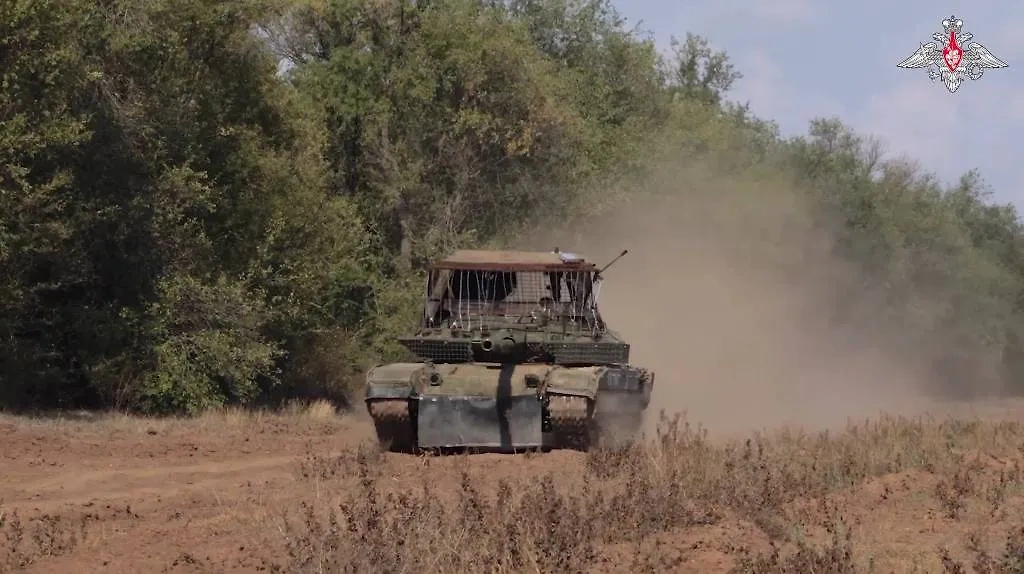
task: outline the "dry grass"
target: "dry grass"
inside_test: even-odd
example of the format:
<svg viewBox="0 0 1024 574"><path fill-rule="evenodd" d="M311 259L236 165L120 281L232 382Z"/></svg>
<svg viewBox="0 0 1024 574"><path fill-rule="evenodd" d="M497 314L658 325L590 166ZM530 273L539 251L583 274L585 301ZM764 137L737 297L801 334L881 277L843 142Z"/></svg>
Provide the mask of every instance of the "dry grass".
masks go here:
<svg viewBox="0 0 1024 574"><path fill-rule="evenodd" d="M323 400L310 401L293 401L278 409L254 409L235 407L212 409L194 417L148 417L114 411L101 413L78 410L42 413L34 416L16 415L0 412L0 427L51 431L78 435L82 433L107 436L120 433L133 434L182 431L208 433L243 431L267 425L294 426L331 424L344 418L330 401Z"/></svg>
<svg viewBox="0 0 1024 574"><path fill-rule="evenodd" d="M666 572L935 572L993 574L1024 573L1024 422L886 417L851 425L843 432L804 433L790 428L722 443L680 417L663 418L651 440L581 454L562 452L508 456L412 456L384 453L369 442L328 455L321 447L298 459L293 477L283 468L274 488L254 487L205 510L212 536L232 535L249 543L217 549L224 561L255 563L276 572ZM83 514L4 512L0 502L0 571L82 564L79 552L111 552L110 526L130 528L148 520L156 544L193 510L150 502L148 517L139 518L133 506L108 504ZM105 415L86 420L0 417L0 423L48 432L100 434L128 436L137 456L152 452L151 433L188 433L189 441L276 426L291 429L276 437L289 437L297 428L334 429L341 419L329 404L295 405L277 413L224 410L187 421ZM188 550L176 562L177 567L200 568L201 552ZM218 484L237 491L240 479L227 477ZM328 445L338 433L332 429L324 437Z"/></svg>
<svg viewBox="0 0 1024 574"><path fill-rule="evenodd" d="M303 477L316 483L316 495L278 524L287 544L287 559L271 564L274 571L321 572L587 572L599 571L654 572L679 565L682 559L668 556L658 537L719 524L754 523L767 538L767 545L738 540L729 548L735 572L856 572L870 569L831 497L872 479L914 470L942 478L935 495L951 521L978 498L996 506L1024 479L1020 471L983 469L981 460L1022 455L1024 428L1018 423L890 418L851 426L844 433L805 434L786 430L771 436L757 435L745 441L716 444L681 418L663 419L653 442L588 453L583 470L554 472L527 482L499 478L491 484L474 480L467 460L456 485L423 481L414 488L393 488L385 470L384 457L372 446L334 458L314 457L304 462ZM1004 562L992 559L977 544L976 572L1020 572L1007 565L1022 559L1020 530L1010 534ZM807 502L821 509L815 527L824 532L817 544L794 529ZM954 559L937 548L934 555L950 563Z"/></svg>
<svg viewBox="0 0 1024 574"><path fill-rule="evenodd" d="M23 522L17 513L7 513L0 510L0 572L7 572L25 568L49 557L61 556L73 551L87 536L87 518L72 523L58 516L45 515Z"/></svg>
<svg viewBox="0 0 1024 574"><path fill-rule="evenodd" d="M274 411L231 408L212 410L193 418L143 417L114 412L102 413L76 412L46 413L29 416L0 413L0 433L15 437L31 437L26 442L47 444L40 454L26 454L10 447L19 442L16 438L0 453L10 464L0 467L0 480L8 480L12 487L26 468L53 468L55 472L67 464L80 464L79 476L85 477L92 473L112 472L115 485L118 479L131 480L133 471L141 466L144 477L147 463L158 451L181 454L187 461L197 444L216 450L228 444L227 457L237 460L245 451L229 452L241 444L249 445L260 440L273 444L281 444L277 437L326 436L342 432L352 425L352 417L343 416L329 401L294 402ZM128 502L76 504L85 510L70 512L52 505L43 511L34 510L32 504L6 505L0 495L0 572L21 570L54 558L70 556L85 547L103 544L119 527L110 524L137 517ZM77 477L72 472L68 477L73 481ZM101 491L110 487L98 486Z"/></svg>

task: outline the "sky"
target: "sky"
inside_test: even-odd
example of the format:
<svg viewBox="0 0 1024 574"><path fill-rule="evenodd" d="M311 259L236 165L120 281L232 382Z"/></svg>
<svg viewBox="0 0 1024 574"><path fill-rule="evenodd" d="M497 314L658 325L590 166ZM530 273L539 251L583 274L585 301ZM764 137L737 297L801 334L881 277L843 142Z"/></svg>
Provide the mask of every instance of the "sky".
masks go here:
<svg viewBox="0 0 1024 574"><path fill-rule="evenodd" d="M814 117L837 117L863 135L876 137L883 142L888 155L915 158L923 168L951 184L966 171L977 168L991 189L993 202L1014 204L1024 214L1024 157L1014 153L1024 148L1024 8L1024 3L989 0L933 2L922 0L835 2L800 0L612 0L628 24L650 32L661 49L667 52L672 35L682 40L688 31L707 37L715 49L724 50L744 77L733 88L731 99L748 103L758 117L775 120L785 136L803 134ZM896 67L934 33L942 31L941 21L953 15L964 21L963 29L1010 67L986 71L978 81L966 80L953 95L939 82L932 83L923 69L911 70Z"/></svg>

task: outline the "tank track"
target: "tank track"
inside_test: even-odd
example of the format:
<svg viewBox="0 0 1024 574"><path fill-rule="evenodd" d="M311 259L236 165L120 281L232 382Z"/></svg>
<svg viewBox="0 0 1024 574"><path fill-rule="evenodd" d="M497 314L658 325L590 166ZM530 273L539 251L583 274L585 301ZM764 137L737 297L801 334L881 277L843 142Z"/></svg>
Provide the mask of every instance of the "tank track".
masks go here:
<svg viewBox="0 0 1024 574"><path fill-rule="evenodd" d="M585 397L553 394L548 394L548 413L557 448L577 448L585 451L590 447L596 436L596 431L594 424L592 402Z"/></svg>
<svg viewBox="0 0 1024 574"><path fill-rule="evenodd" d="M413 413L410 406L411 401L407 399L377 399L368 402L368 411L374 423L378 439L382 445L392 451L401 452L413 450L415 446L415 428L413 420Z"/></svg>

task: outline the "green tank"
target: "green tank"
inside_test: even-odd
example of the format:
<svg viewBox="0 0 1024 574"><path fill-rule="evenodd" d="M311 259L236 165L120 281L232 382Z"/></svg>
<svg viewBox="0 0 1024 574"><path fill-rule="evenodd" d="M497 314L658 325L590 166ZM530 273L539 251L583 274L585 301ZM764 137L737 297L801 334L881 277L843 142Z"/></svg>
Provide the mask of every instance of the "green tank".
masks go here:
<svg viewBox="0 0 1024 574"><path fill-rule="evenodd" d="M416 333L399 340L416 358L416 362L383 364L371 369L366 376L365 401L380 442L395 451L460 448L506 451L559 448L589 449L599 439L632 435L639 429L653 389L654 372L629 365L630 345L606 325L596 305L603 271L628 252L624 252L602 269L580 256L557 251L549 252L462 250L432 264L425 285L422 322Z"/></svg>

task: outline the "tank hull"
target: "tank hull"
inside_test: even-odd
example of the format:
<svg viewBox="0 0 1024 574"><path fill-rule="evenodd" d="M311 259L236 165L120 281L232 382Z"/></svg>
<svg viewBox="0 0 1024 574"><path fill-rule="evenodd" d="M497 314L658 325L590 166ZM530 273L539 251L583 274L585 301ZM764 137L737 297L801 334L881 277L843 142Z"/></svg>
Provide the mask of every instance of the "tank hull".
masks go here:
<svg viewBox="0 0 1024 574"><path fill-rule="evenodd" d="M507 452L535 449L570 448L586 450L607 434L617 436L638 430L649 401L654 381L653 373L631 366L593 366L571 367L547 364L508 364L464 363L458 364L396 363L377 367L367 375L366 402L381 444L395 451L412 451L422 449L476 449Z"/></svg>

